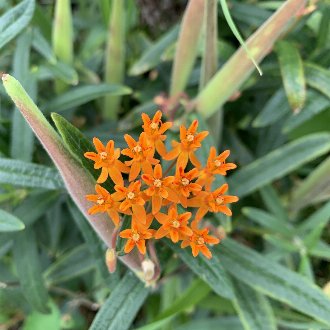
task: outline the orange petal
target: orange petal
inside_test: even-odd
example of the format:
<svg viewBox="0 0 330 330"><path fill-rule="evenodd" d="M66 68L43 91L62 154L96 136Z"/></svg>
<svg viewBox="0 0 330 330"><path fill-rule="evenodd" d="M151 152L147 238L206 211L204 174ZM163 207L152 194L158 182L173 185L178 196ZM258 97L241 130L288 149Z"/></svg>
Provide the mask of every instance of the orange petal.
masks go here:
<svg viewBox="0 0 330 330"><path fill-rule="evenodd" d="M166 148L164 144L161 140L156 140L155 143L155 147L160 156L165 156L167 152Z"/></svg>
<svg viewBox="0 0 330 330"><path fill-rule="evenodd" d="M177 243L179 239L179 234L177 230L170 230L170 234L171 240L175 243Z"/></svg>
<svg viewBox="0 0 330 330"><path fill-rule="evenodd" d="M137 240L136 245L140 253L144 255L146 253L146 249L145 240L142 239L138 241Z"/></svg>
<svg viewBox="0 0 330 330"><path fill-rule="evenodd" d="M103 167L100 175L98 179L97 178L97 183L103 183L107 180L108 176L108 169L104 167Z"/></svg>
<svg viewBox="0 0 330 330"><path fill-rule="evenodd" d="M109 216L114 223L117 228L119 224L120 223L120 219L119 214L116 210L112 209L109 209L107 212Z"/></svg>
<svg viewBox="0 0 330 330"><path fill-rule="evenodd" d="M190 152L189 154L189 158L192 163L196 168L200 168L201 166L201 164L194 152Z"/></svg>
<svg viewBox="0 0 330 330"><path fill-rule="evenodd" d="M115 161L115 165L120 171L120 172L124 173L128 173L130 172L130 168L120 161L118 160Z"/></svg>
<svg viewBox="0 0 330 330"><path fill-rule="evenodd" d="M94 152L86 152L85 154L84 152L84 157L95 161L98 157L98 155Z"/></svg>
<svg viewBox="0 0 330 330"><path fill-rule="evenodd" d="M236 196L225 195L227 196L223 196L224 202L225 203L233 203L238 201L240 199Z"/></svg>
<svg viewBox="0 0 330 330"><path fill-rule="evenodd" d="M171 160L176 158L176 156L177 158L180 152L180 148L179 145L170 151L164 156L162 157L166 160Z"/></svg>
<svg viewBox="0 0 330 330"><path fill-rule="evenodd" d="M162 134L170 128L172 127L172 122L166 122L162 124L158 131L161 135Z"/></svg>
<svg viewBox="0 0 330 330"><path fill-rule="evenodd" d="M162 224L166 224L169 220L169 219L168 215L164 214L159 212L160 213L158 213L154 215L158 222L160 222Z"/></svg>
<svg viewBox="0 0 330 330"><path fill-rule="evenodd" d="M188 152L184 151L182 151L178 157L177 162L177 167L182 167L183 169L187 167L186 166L188 162Z"/></svg>
<svg viewBox="0 0 330 330"><path fill-rule="evenodd" d="M161 208L162 204L162 197L158 195L157 196L156 194L152 196L152 213L155 214L159 212Z"/></svg>
<svg viewBox="0 0 330 330"><path fill-rule="evenodd" d="M135 244L133 240L129 239L125 246L124 251L125 253L129 253L135 246Z"/></svg>
<svg viewBox="0 0 330 330"><path fill-rule="evenodd" d="M168 229L167 229L163 226L162 226L156 231L155 236L155 238L158 239L162 238L168 235L169 231Z"/></svg>
<svg viewBox="0 0 330 330"><path fill-rule="evenodd" d="M193 256L196 257L198 255L199 251L199 250L196 244L192 243L191 245L192 251Z"/></svg>
<svg viewBox="0 0 330 330"><path fill-rule="evenodd" d="M125 134L124 137L125 140L130 149L134 148L135 147L137 143L129 134Z"/></svg>
<svg viewBox="0 0 330 330"><path fill-rule="evenodd" d="M208 211L208 208L203 206L199 208L196 214L195 219L197 221L201 220L205 215Z"/></svg>
<svg viewBox="0 0 330 330"><path fill-rule="evenodd" d="M159 179L163 178L162 177L162 168L160 164L157 164L154 169L154 178Z"/></svg>
<svg viewBox="0 0 330 330"><path fill-rule="evenodd" d="M190 240L187 239L187 240L182 241L181 246L181 248L185 248L190 245Z"/></svg>
<svg viewBox="0 0 330 330"><path fill-rule="evenodd" d="M200 247L200 250L205 257L209 259L213 258L212 257L212 254L208 248L204 245Z"/></svg>
<svg viewBox="0 0 330 330"><path fill-rule="evenodd" d="M121 172L115 167L113 165L112 167L108 169L109 176L110 176L112 180L116 185L120 185L123 186L124 184L124 183Z"/></svg>
<svg viewBox="0 0 330 330"><path fill-rule="evenodd" d="M133 214L138 220L138 222L142 222L144 225L146 222L146 212L144 207L140 205L133 204L132 207Z"/></svg>
<svg viewBox="0 0 330 330"><path fill-rule="evenodd" d="M136 179L136 178L139 174L141 169L141 165L140 162L138 162L134 161L131 166L129 176L129 181L132 181Z"/></svg>
<svg viewBox="0 0 330 330"><path fill-rule="evenodd" d="M122 231L119 233L119 236L122 238L130 238L131 236L132 231L131 229L127 229Z"/></svg>
<svg viewBox="0 0 330 330"><path fill-rule="evenodd" d="M218 205L217 211L223 213L228 216L232 216L232 212L227 206L223 205L219 206Z"/></svg>
<svg viewBox="0 0 330 330"><path fill-rule="evenodd" d="M103 144L98 138L94 137L93 139L93 143L98 153L106 151L105 150L105 146Z"/></svg>
<svg viewBox="0 0 330 330"><path fill-rule="evenodd" d="M141 177L143 181L149 185L153 185L154 179L152 175L148 174L143 174Z"/></svg>

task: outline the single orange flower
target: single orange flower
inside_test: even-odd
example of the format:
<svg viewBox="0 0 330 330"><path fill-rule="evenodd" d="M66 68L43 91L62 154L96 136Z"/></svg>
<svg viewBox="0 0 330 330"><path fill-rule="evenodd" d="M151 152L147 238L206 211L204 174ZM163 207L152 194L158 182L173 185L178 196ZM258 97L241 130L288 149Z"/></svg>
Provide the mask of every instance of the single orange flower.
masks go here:
<svg viewBox="0 0 330 330"><path fill-rule="evenodd" d="M171 122L162 123L161 119L162 113L159 109L151 120L148 114L142 113L142 117L143 123L142 127L146 133L147 139L150 144L153 148L155 150L163 157L166 153L166 149L164 143L162 142L166 140L166 135L163 134L172 126Z"/></svg>
<svg viewBox="0 0 330 330"><path fill-rule="evenodd" d="M179 167L179 168L175 175L173 182L173 188L177 193L181 204L186 208L187 208L187 199L190 195L191 193L196 194L201 191L202 187L198 184L191 181L198 177L199 171L195 168L186 173L184 171L183 167Z"/></svg>
<svg viewBox="0 0 330 330"><path fill-rule="evenodd" d="M201 141L205 139L205 137L210 133L207 131L203 131L199 133L196 132L198 127L198 121L194 120L188 129L182 125L180 128L180 138L181 142L180 143L176 141L172 141L173 150L169 151L164 157L165 160L170 160L174 159L178 156L177 163L177 167L185 168L189 159L195 167L200 168L201 164L195 154L196 150L201 147Z"/></svg>
<svg viewBox="0 0 330 330"><path fill-rule="evenodd" d="M124 248L124 253L128 253L136 246L138 249L140 253L144 255L146 252L146 245L145 240L152 238L154 233L154 230L147 228L143 226L140 226L135 223L132 223L132 228L130 229L123 230L119 235L120 237L128 239L128 240Z"/></svg>
<svg viewBox="0 0 330 330"><path fill-rule="evenodd" d="M147 174L142 174L142 178L149 187L144 192L147 196L151 196L152 202L152 213L155 214L160 211L162 204L163 199L168 199L177 202L178 200L177 195L168 187L171 183L173 181L173 177L168 177L162 178L162 168L160 164L157 164L154 169L153 175Z"/></svg>
<svg viewBox="0 0 330 330"><path fill-rule="evenodd" d="M87 194L86 199L92 202L97 203L88 210L89 215L90 214L102 213L107 212L109 216L112 220L116 226L118 226L120 222L120 217L118 212L120 203L116 202L112 199L111 194L105 189L99 185L95 186L96 195L88 195Z"/></svg>
<svg viewBox="0 0 330 330"><path fill-rule="evenodd" d="M146 212L144 207L145 201L141 195L141 190L140 192L141 184L140 180L131 183L127 188L123 186L117 185L113 188L117 191L111 195L114 201L121 201L119 208L120 211L124 212L131 209L133 217L133 221L141 222L145 224L146 222Z"/></svg>
<svg viewBox="0 0 330 330"><path fill-rule="evenodd" d="M129 181L135 180L140 173L142 168L144 173L152 174L152 165L156 165L160 161L154 158L154 152L153 148L148 144L147 140L146 133L141 133L138 141L135 141L130 135L126 134L124 137L127 143L129 148L123 149L121 153L133 159L124 163L129 166L130 166Z"/></svg>
<svg viewBox="0 0 330 330"><path fill-rule="evenodd" d="M215 178L214 175L218 174L225 176L228 170L235 169L237 166L233 163L226 163L226 160L230 154L230 150L226 150L217 156L215 146L210 148L209 156L207 162L206 167L201 170L198 179L196 183L206 187L207 190L211 189L211 185Z"/></svg>
<svg viewBox="0 0 330 330"><path fill-rule="evenodd" d="M214 236L208 235L209 231L210 230L206 228L202 229L198 229L198 228L193 226L193 234L182 241L181 246L181 248L186 248L184 247L190 246L191 247L193 256L196 257L200 252L206 257L209 259L213 256L211 252L206 245L207 244L217 244L221 241L220 240Z"/></svg>
<svg viewBox="0 0 330 330"><path fill-rule="evenodd" d="M188 206L193 207L197 207L199 208L197 212L195 217L196 221L200 220L204 217L207 212L220 212L230 216L233 214L226 204L235 202L239 201L237 196L223 195L228 189L228 184L224 184L212 192L205 191L201 191L197 196L192 198L188 200Z"/></svg>
<svg viewBox="0 0 330 330"><path fill-rule="evenodd" d="M114 148L114 141L112 140L109 141L106 146L97 138L94 137L93 140L94 145L98 153L92 152L86 152L84 155L85 157L94 161L94 168L97 169L103 168L97 182L101 183L105 182L109 175L115 184L123 185L123 180L121 172L124 173L129 173L129 168L120 161L118 160L120 156L120 148Z"/></svg>
<svg viewBox="0 0 330 330"><path fill-rule="evenodd" d="M168 214L158 213L154 216L162 225L157 231L155 235L155 239L159 239L165 236L169 236L174 243L178 242L181 237L185 237L190 236L193 234L192 230L188 226L188 221L191 216L191 212L186 212L182 214L178 214L176 206L171 206L168 211Z"/></svg>

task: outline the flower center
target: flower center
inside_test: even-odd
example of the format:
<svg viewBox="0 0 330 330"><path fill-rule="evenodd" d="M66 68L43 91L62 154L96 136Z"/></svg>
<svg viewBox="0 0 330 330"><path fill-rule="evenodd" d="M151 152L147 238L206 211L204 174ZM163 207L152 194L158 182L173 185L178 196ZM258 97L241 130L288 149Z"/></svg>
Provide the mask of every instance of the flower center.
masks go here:
<svg viewBox="0 0 330 330"><path fill-rule="evenodd" d="M190 182L187 178L182 178L181 182L183 186L187 186Z"/></svg>
<svg viewBox="0 0 330 330"><path fill-rule="evenodd" d="M143 150L142 149L140 145L136 145L133 149L134 152L139 153Z"/></svg>
<svg viewBox="0 0 330 330"><path fill-rule="evenodd" d="M153 185L154 183L154 186L158 188L161 187L162 183L160 179L155 179Z"/></svg>
<svg viewBox="0 0 330 330"><path fill-rule="evenodd" d="M154 130L158 128L158 123L152 122L150 125L151 129L155 129Z"/></svg>
<svg viewBox="0 0 330 330"><path fill-rule="evenodd" d="M216 201L217 204L219 205L223 203L224 199L222 196L217 196Z"/></svg>
<svg viewBox="0 0 330 330"><path fill-rule="evenodd" d="M200 237L197 239L197 244L202 245L206 242L205 241L204 238Z"/></svg>
<svg viewBox="0 0 330 330"><path fill-rule="evenodd" d="M104 201L103 197L98 197L97 202L95 202L99 205L101 205L105 203L105 199Z"/></svg>
<svg viewBox="0 0 330 330"><path fill-rule="evenodd" d="M188 134L186 137L186 139L190 142L192 142L194 139L194 135L192 134Z"/></svg>
<svg viewBox="0 0 330 330"><path fill-rule="evenodd" d="M101 152L100 155L101 159L104 160L106 159L108 155L107 152Z"/></svg>
<svg viewBox="0 0 330 330"><path fill-rule="evenodd" d="M172 223L172 227L177 228L181 227L180 226L180 225L179 221L175 220L173 220Z"/></svg>
<svg viewBox="0 0 330 330"><path fill-rule="evenodd" d="M133 241L137 242L140 238L140 235L138 233L134 233L132 236Z"/></svg>
<svg viewBox="0 0 330 330"><path fill-rule="evenodd" d="M222 164L223 163L219 160L215 160L214 163L216 167L220 167Z"/></svg>
<svg viewBox="0 0 330 330"><path fill-rule="evenodd" d="M127 195L127 198L131 200L135 197L135 194L133 192L129 192Z"/></svg>

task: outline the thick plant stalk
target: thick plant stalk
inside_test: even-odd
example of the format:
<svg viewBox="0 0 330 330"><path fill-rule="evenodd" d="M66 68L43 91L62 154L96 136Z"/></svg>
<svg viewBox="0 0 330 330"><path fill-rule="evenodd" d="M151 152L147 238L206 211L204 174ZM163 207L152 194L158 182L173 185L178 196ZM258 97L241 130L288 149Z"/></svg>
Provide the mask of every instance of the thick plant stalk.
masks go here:
<svg viewBox="0 0 330 330"><path fill-rule="evenodd" d="M112 249L112 235L114 230L114 226L107 216L102 214L90 216L87 211L90 206L84 196L94 191L95 181L87 170L83 168L81 164L70 154L60 137L48 122L41 112L28 95L18 81L8 74L4 74L2 78L5 89L32 129L52 159L59 171L70 195L80 210L93 228L108 247ZM119 258L140 277L143 277L143 272L141 268L141 262L137 256L133 254Z"/></svg>
<svg viewBox="0 0 330 330"><path fill-rule="evenodd" d="M202 90L208 82L213 77L217 70L218 61L217 42L217 32L218 28L217 21L217 0L205 0L204 22L205 40L204 45L202 62L200 82L200 90ZM219 146L221 140L222 132L222 121L223 113L221 107L215 114L211 116L207 122L211 132L213 136L217 146Z"/></svg>
<svg viewBox="0 0 330 330"><path fill-rule="evenodd" d="M126 27L125 20L125 6L126 0L113 0L110 20L109 25L107 45L105 55L105 82L111 84L122 84L124 78L125 62L125 31ZM104 104L104 117L108 119L115 120L118 115L119 107L121 100L121 96L106 96Z"/></svg>
<svg viewBox="0 0 330 330"><path fill-rule="evenodd" d="M172 76L170 90L170 96L174 96L182 92L185 88L194 64L197 55L199 38L201 34L203 25L204 7L205 0L190 0L188 4L182 20L182 24L176 49L172 72Z"/></svg>
<svg viewBox="0 0 330 330"><path fill-rule="evenodd" d="M204 118L208 118L218 110L240 87L249 76L254 69L254 65L249 58L242 47L241 47L219 71L199 94L195 101L196 110L201 113ZM285 32L292 23L296 21L298 15L304 7L307 1L305 0L288 0L249 38L246 44L254 58L259 63L269 52L273 46L274 42Z"/></svg>
<svg viewBox="0 0 330 330"><path fill-rule="evenodd" d="M55 11L53 24L52 35L53 50L58 59L67 64L72 65L74 56L73 53L73 25L72 20L71 5L70 0L56 0L55 5ZM58 93L66 89L66 85L61 81L56 81L56 89Z"/></svg>

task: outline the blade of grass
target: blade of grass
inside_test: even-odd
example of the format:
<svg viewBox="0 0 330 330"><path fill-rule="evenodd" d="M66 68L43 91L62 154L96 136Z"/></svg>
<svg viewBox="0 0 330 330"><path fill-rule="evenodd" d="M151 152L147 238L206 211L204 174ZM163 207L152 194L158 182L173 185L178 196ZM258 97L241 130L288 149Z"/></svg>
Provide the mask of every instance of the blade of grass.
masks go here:
<svg viewBox="0 0 330 330"><path fill-rule="evenodd" d="M125 41L126 27L125 18L126 14L125 5L125 1L121 0L112 0L112 6L111 15L109 23L108 37L105 55L105 82L109 84L122 84L124 78L125 62ZM105 118L113 120L117 119L121 100L121 96L105 96L104 103L103 114Z"/></svg>
<svg viewBox="0 0 330 330"><path fill-rule="evenodd" d="M250 75L254 68L254 66L247 56L242 46L218 72L199 94L195 100L196 109L207 119L220 108L240 87ZM274 43L288 28L292 23L296 21L296 16L305 5L306 0L288 0L252 35L248 40L246 44L252 54L258 63L268 54Z"/></svg>
<svg viewBox="0 0 330 330"><path fill-rule="evenodd" d="M194 64L197 55L199 39L201 34L203 24L204 4L205 0L190 0L186 8L182 21L178 41L176 47L175 57L172 70L170 92L170 96L174 96L182 92L185 88Z"/></svg>
<svg viewBox="0 0 330 330"><path fill-rule="evenodd" d="M258 71L261 76L262 72L249 49L245 43L238 30L234 22L231 17L229 9L227 5L226 0L219 0L226 20L232 32L235 36L244 50Z"/></svg>

